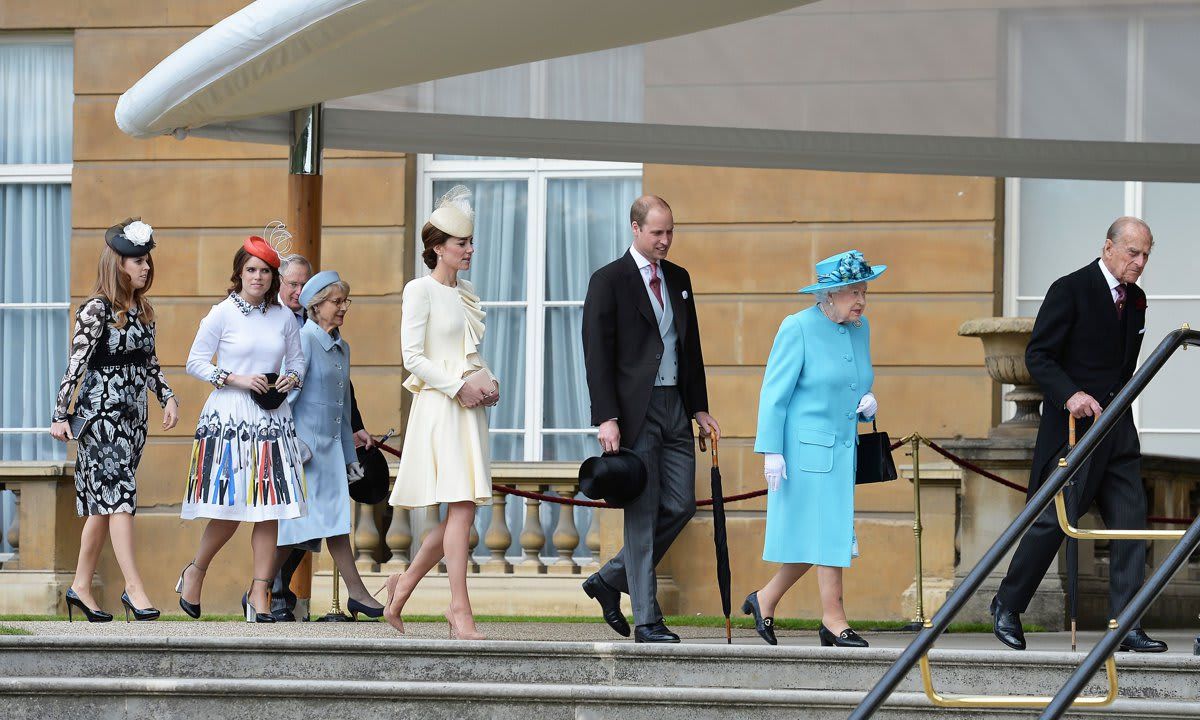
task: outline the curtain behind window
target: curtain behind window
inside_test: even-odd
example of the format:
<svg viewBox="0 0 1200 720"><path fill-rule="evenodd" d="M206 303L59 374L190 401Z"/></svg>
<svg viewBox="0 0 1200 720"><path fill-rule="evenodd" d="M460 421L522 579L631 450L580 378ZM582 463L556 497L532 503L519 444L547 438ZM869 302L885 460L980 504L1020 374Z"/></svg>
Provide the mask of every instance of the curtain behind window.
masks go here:
<svg viewBox="0 0 1200 720"><path fill-rule="evenodd" d="M66 309L29 309L3 306L16 303L69 303L70 186L66 184L21 184L0 184L0 354L0 428L48 427L55 394L67 359L69 324ZM0 166L15 164L66 164L71 162L73 82L71 45L65 44L0 44ZM0 461L65 458L65 448L43 432L0 436Z"/></svg>
<svg viewBox="0 0 1200 720"><path fill-rule="evenodd" d="M546 237L547 247L545 288L547 301L584 301L591 273L621 256L630 244L629 207L641 192L641 178L611 178L607 179L550 179L547 184ZM590 426L590 401L587 389L582 346L582 306L547 307L544 364L545 380L543 420L546 431L543 442L543 458L547 460L579 460L595 454L598 445L592 435L553 434L553 428L586 428Z"/></svg>

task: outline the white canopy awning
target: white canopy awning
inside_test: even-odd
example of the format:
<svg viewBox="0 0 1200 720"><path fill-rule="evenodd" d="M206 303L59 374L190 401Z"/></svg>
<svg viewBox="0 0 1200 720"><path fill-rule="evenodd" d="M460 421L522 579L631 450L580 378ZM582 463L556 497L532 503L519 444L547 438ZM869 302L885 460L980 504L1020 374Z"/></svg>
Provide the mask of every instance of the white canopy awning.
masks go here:
<svg viewBox="0 0 1200 720"><path fill-rule="evenodd" d="M1124 180L1200 181L1200 0L1113 3L1109 0L924 0L899 6L886 0L678 0L586 2L551 0L259 0L195 38L148 73L117 104L117 123L138 138L183 131L230 140L289 143L288 111L323 101L326 147L439 153L786 168Z"/></svg>

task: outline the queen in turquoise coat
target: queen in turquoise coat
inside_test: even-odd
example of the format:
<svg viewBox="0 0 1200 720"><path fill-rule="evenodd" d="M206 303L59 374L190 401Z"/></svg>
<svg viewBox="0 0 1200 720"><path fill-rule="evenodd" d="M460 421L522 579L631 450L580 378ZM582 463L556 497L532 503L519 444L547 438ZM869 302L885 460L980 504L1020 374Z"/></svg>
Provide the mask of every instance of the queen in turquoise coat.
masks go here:
<svg viewBox="0 0 1200 720"><path fill-rule="evenodd" d="M859 552L854 530L854 494L859 423L872 421L877 407L872 391L874 374L871 362L870 325L865 316L867 282L880 276L887 266L870 266L858 251L848 251L817 263L817 282L799 291L815 295L818 302L782 320L766 365L760 396L755 452L763 454L768 491L763 560L784 565L764 588L748 596L743 610L754 615L761 636L774 645L773 614L780 597L811 567L816 565L824 608L820 633L823 645L866 645L848 626L841 601L841 572Z"/></svg>

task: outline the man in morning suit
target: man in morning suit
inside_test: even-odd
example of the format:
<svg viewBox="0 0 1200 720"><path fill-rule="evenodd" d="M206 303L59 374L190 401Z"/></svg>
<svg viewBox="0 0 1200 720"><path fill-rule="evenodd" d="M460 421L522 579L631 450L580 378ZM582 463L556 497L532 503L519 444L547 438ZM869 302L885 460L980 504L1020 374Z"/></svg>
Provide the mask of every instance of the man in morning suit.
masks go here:
<svg viewBox="0 0 1200 720"><path fill-rule="evenodd" d="M666 627L657 599L656 566L695 511L695 452L691 421L694 417L702 435L719 438L719 426L709 414L705 374L693 291L687 270L665 260L673 240L673 214L668 204L657 196L644 196L634 201L629 215L634 240L628 253L592 274L584 305L582 333L592 424L599 427L599 441L604 452L613 453L626 446L642 460L648 473L645 492L624 509L624 548L582 585L586 593L600 603L606 623L626 637L631 630L620 609L620 592L629 593L636 625L635 642L679 642L679 638Z"/></svg>
<svg viewBox="0 0 1200 720"><path fill-rule="evenodd" d="M1080 420L1083 431L1130 379L1135 369L1145 329L1146 295L1136 284L1150 255L1154 240L1149 228L1140 218L1120 217L1109 228L1100 259L1052 283L1037 316L1025 359L1030 372L1045 394L1030 479L1029 497L1040 487L1066 451L1068 414ZM1068 492L1068 503L1079 517L1096 501L1104 524L1110 528L1145 529L1147 502L1140 472L1140 444L1131 414L1126 412L1093 453L1088 466L1074 479L1075 487ZM1043 512L1022 539L991 606L995 636L1014 649L1026 648L1020 619L1064 539L1052 505ZM1146 557L1145 541L1113 541L1110 546L1110 617L1116 617L1144 582ZM1120 649L1141 652L1164 652L1167 644L1149 637L1139 626L1122 639Z"/></svg>

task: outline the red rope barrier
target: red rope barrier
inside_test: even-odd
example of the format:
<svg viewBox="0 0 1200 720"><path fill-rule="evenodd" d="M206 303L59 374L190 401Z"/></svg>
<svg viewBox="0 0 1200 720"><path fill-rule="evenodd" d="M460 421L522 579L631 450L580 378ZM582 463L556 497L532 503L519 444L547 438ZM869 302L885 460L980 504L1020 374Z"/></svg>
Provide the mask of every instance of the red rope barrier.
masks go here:
<svg viewBox="0 0 1200 720"><path fill-rule="evenodd" d="M582 500L522 490L507 485L493 484L493 490L504 494L563 505L599 508L611 508L616 507L603 501ZM925 445L956 465L1016 491L1027 492L1026 487L990 472L971 462L952 453L929 439L918 436ZM767 494L766 488L737 495L726 496L722 499L727 503L762 497ZM1147 518L1147 522L1165 524L1190 525L1193 519L1151 516ZM381 450L399 458L402 453L384 443L375 443ZM713 497L695 502L698 507L711 506L714 501ZM904 439L890 444L890 450L894 451L906 443Z"/></svg>
<svg viewBox="0 0 1200 720"><path fill-rule="evenodd" d="M936 452L957 465L988 479L1018 491L1027 492L1026 487L1010 481L987 471L972 463L951 453L930 440L922 438L923 442ZM1191 525L1194 519L1153 516L1147 516L1147 523L1153 523L1183 525Z"/></svg>

